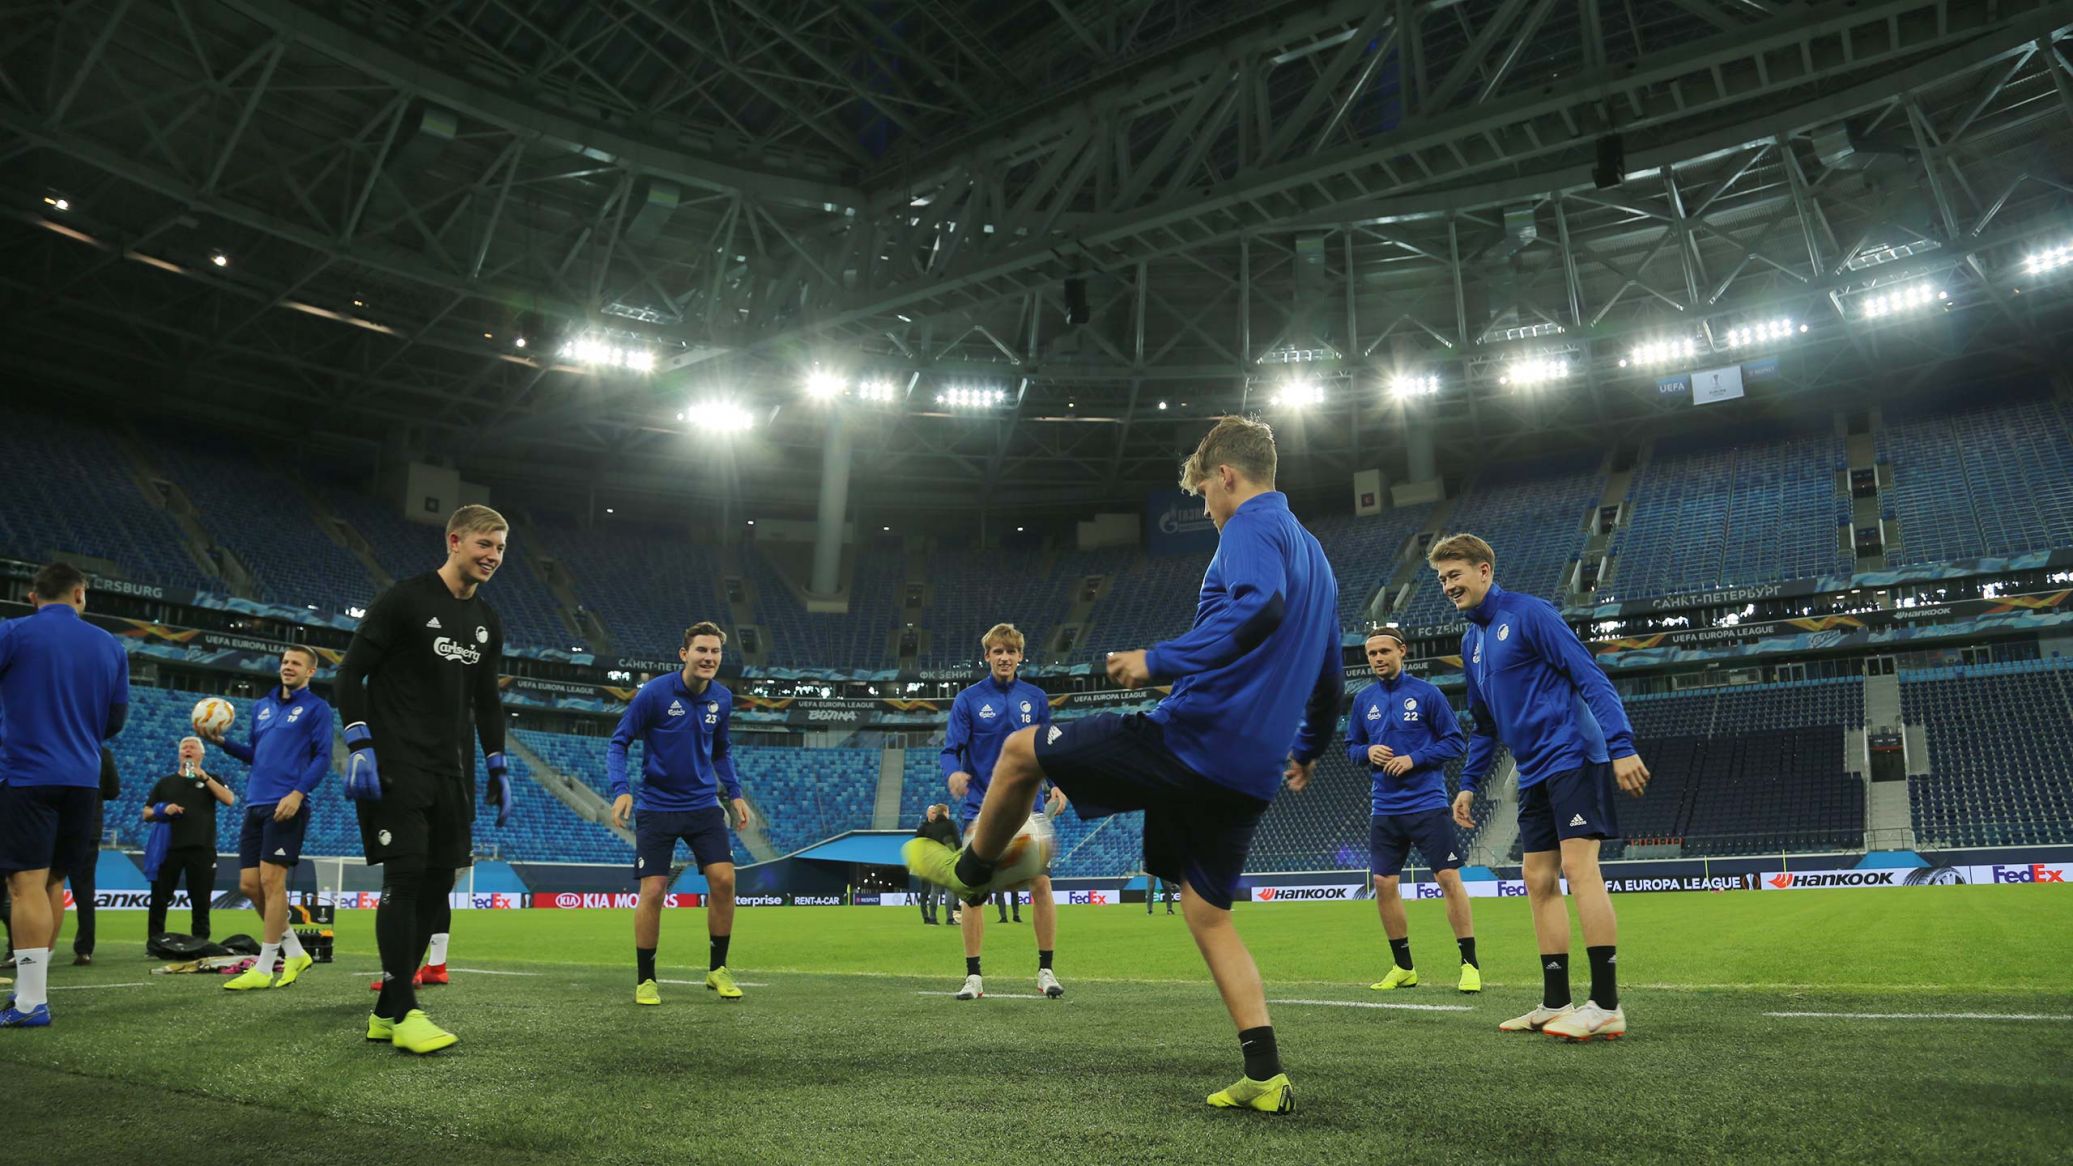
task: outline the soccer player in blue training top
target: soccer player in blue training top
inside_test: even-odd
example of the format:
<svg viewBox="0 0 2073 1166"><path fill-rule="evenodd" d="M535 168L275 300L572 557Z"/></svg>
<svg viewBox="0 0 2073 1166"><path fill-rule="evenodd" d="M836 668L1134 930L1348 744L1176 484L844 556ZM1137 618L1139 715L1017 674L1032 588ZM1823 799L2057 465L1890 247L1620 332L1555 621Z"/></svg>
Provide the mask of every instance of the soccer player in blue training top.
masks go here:
<svg viewBox="0 0 2073 1166"><path fill-rule="evenodd" d="M1409 944L1407 917L1400 891L1400 875L1414 844L1442 889L1447 916L1460 952L1459 992L1481 991L1470 903L1458 870L1463 863L1448 806L1444 767L1465 752L1467 742L1445 697L1433 685L1404 671L1405 641L1399 628L1381 627L1368 634L1364 652L1377 679L1355 697L1347 720L1347 754L1356 767L1372 771L1371 868L1378 911L1393 957L1392 969L1370 988L1385 991L1419 986Z"/></svg>
<svg viewBox="0 0 2073 1166"><path fill-rule="evenodd" d="M1031 799L1045 777L1063 789L1083 819L1143 809L1145 867L1182 884L1183 915L1237 1028L1245 1065L1241 1080L1207 1097L1212 1106L1292 1113L1294 1095L1280 1062L1258 969L1233 925L1230 910L1254 832L1285 776L1303 780L1335 732L1342 688L1334 575L1319 544L1292 515L1285 496L1274 489L1277 453L1268 425L1239 417L1222 417L1182 465L1180 485L1201 497L1221 539L1203 580L1194 624L1187 634L1149 649L1110 653L1107 674L1131 690L1171 679L1172 692L1149 714L1102 714L1041 729L1020 729L1005 742L978 820L960 853L920 839L906 844L909 869L968 898L988 891L995 863L1026 818Z"/></svg>
<svg viewBox="0 0 2073 1166"><path fill-rule="evenodd" d="M667 890L676 841L683 838L708 884L709 967L704 985L726 1001L743 997L727 966L735 906L735 874L728 827L746 828L750 815L730 751L731 692L715 680L727 635L714 623L701 621L687 628L679 654L685 668L647 681L635 695L613 734L606 756L614 824L623 829L634 818L639 892L634 922L637 964L636 1004L660 1005L656 966L662 899ZM627 772L627 751L636 739L644 745L638 812Z"/></svg>
<svg viewBox="0 0 2073 1166"><path fill-rule="evenodd" d="M1573 1040L1616 1039L1627 1030L1617 991L1615 913L1599 867L1601 840L1618 837L1614 787L1640 797L1651 775L1633 745L1633 732L1610 680L1550 602L1505 590L1494 583L1494 553L1487 541L1466 532L1437 541L1427 554L1441 590L1468 622L1461 644L1474 732L1453 810L1457 825L1472 829L1471 806L1502 741L1512 752L1518 775L1519 823L1524 875L1545 977L1541 1006L1499 1025L1501 1032L1541 1031ZM1569 980L1569 924L1559 881L1566 875L1591 964L1591 997L1581 1009L1572 1005Z"/></svg>
<svg viewBox="0 0 2073 1166"><path fill-rule="evenodd" d="M318 665L314 649L294 644L283 651L279 666L280 686L252 704L246 743L227 740L220 730L205 733L209 740L250 767L244 815L239 841L239 887L262 917L263 944L253 967L222 985L227 990L239 991L291 986L314 963L288 925L287 877L297 863L310 816L308 797L330 768L332 708L307 687ZM284 959L278 982L273 970L277 955Z"/></svg>
<svg viewBox="0 0 2073 1166"><path fill-rule="evenodd" d="M497 827L507 826L513 803L504 750L506 727L498 681L503 635L500 617L478 593L500 566L507 547L508 524L496 510L474 503L455 509L446 526L446 562L434 571L395 583L369 606L338 669L334 691L349 751L344 773L345 795L355 803L367 863L385 868L374 928L384 977L365 1039L424 1055L456 1044L458 1037L436 1025L418 1005L413 979L459 868L471 865L475 804L470 726L486 755L487 801L498 808Z"/></svg>
<svg viewBox="0 0 2073 1166"><path fill-rule="evenodd" d="M1025 636L1011 624L999 623L986 632L981 640L989 675L956 696L948 720L941 764L950 793L961 799L960 827L967 831L981 810L1005 740L1015 731L1032 726L1048 726L1052 720L1047 696L1042 690L1016 676L1024 657ZM1038 958L1037 987L1046 998L1061 998L1065 992L1053 969L1057 914L1050 877L1045 873L1029 883ZM973 1000L984 996L981 965L984 925L984 910L968 909L961 914L966 976L956 1000ZM1052 788L1047 811L1054 817L1065 806L1064 794ZM1040 795L1029 808L1032 815L1046 814L1046 800Z"/></svg>
<svg viewBox="0 0 2073 1166"><path fill-rule="evenodd" d="M35 613L0 624L0 713L7 729L0 741L0 876L7 878L18 982L11 1003L0 1011L0 1027L45 1027L51 1023L47 994L49 960L62 922L64 881L68 872L88 870L97 859L101 743L121 730L129 708L127 656L113 635L81 619L87 587L85 576L69 563L54 562L37 571L29 589Z"/></svg>

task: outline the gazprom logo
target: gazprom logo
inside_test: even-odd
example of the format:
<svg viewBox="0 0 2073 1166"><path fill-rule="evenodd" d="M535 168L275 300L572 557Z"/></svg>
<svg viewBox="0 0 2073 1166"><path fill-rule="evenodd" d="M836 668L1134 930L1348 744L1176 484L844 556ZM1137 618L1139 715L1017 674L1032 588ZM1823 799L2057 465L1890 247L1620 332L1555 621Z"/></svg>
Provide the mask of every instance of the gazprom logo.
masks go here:
<svg viewBox="0 0 2073 1166"><path fill-rule="evenodd" d="M1201 533L1215 529L1213 521L1198 508L1193 508L1181 503L1176 503L1163 510L1156 524L1161 532L1168 535L1180 535Z"/></svg>

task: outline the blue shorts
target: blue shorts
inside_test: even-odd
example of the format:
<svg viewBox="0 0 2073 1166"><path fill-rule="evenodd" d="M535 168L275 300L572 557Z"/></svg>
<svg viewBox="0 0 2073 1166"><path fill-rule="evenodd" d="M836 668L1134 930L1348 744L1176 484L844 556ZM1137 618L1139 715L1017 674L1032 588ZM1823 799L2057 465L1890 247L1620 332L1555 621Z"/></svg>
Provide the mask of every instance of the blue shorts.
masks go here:
<svg viewBox="0 0 2073 1166"><path fill-rule="evenodd" d="M1162 726L1141 714L1104 713L1042 729L1035 740L1035 756L1045 776L1066 793L1076 813L1084 820L1138 810L1144 811L1144 862L1146 871L1175 883L1184 881L1211 905L1228 910L1237 893L1253 834L1270 803L1215 783L1191 770L1164 746Z"/></svg>
<svg viewBox="0 0 2073 1166"><path fill-rule="evenodd" d="M716 806L705 809L689 811L638 811L635 822L636 844L635 878L666 877L671 873L676 841L680 838L690 846L697 870L703 871L710 865L733 862L725 809Z"/></svg>
<svg viewBox="0 0 2073 1166"><path fill-rule="evenodd" d="M1615 798L1615 785L1609 762L1600 762L1552 775L1519 793L1519 836L1523 853L1558 851L1562 838L1619 838Z"/></svg>
<svg viewBox="0 0 2073 1166"><path fill-rule="evenodd" d="M102 810L98 787L41 785L22 786L0 785L0 874L46 869L56 872L85 872L90 878L97 855Z"/></svg>
<svg viewBox="0 0 2073 1166"><path fill-rule="evenodd" d="M1384 878L1400 876L1412 846L1416 846L1426 866L1436 871L1458 869L1462 864L1450 810L1436 807L1428 811L1393 815L1374 815L1371 819L1370 844L1370 873Z"/></svg>
<svg viewBox="0 0 2073 1166"><path fill-rule="evenodd" d="M275 821L273 804L247 807L241 828L238 848L240 869L254 869L262 862L290 869L298 865L300 851L311 815L309 801L305 798L297 813L285 821Z"/></svg>

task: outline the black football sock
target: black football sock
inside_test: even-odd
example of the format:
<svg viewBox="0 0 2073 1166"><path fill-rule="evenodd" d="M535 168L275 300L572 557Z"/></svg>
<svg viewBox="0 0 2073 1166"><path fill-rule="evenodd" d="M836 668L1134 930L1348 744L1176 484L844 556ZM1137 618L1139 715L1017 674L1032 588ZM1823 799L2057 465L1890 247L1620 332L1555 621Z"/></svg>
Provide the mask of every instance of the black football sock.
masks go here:
<svg viewBox="0 0 2073 1166"><path fill-rule="evenodd" d="M732 936L710 936L709 970L715 970L726 966L729 953L729 947Z"/></svg>
<svg viewBox="0 0 2073 1166"><path fill-rule="evenodd" d="M1586 949L1591 971L1591 986L1590 1001L1609 1011L1618 1007L1616 945L1591 946Z"/></svg>
<svg viewBox="0 0 2073 1166"><path fill-rule="evenodd" d="M1543 1008L1558 1009L1572 1003L1569 976L1569 953L1542 953L1541 960L1544 977Z"/></svg>
<svg viewBox="0 0 2073 1166"><path fill-rule="evenodd" d="M1040 970L1051 970L1053 966L1054 951L1050 949L1040 949L1038 953Z"/></svg>
<svg viewBox="0 0 2073 1166"><path fill-rule="evenodd" d="M656 979L656 948L637 948L637 984Z"/></svg>
<svg viewBox="0 0 2073 1166"><path fill-rule="evenodd" d="M1388 941L1396 967L1407 971L1413 968L1409 941L1406 937L1401 939L1392 939Z"/></svg>
<svg viewBox="0 0 2073 1166"><path fill-rule="evenodd" d="M981 957L977 956L968 956L965 961L968 975L976 976L981 974Z"/></svg>
<svg viewBox="0 0 2073 1166"><path fill-rule="evenodd" d="M1265 1081L1282 1072L1274 1031L1271 1024L1241 1031L1239 1037L1244 1058L1244 1076L1255 1081Z"/></svg>
<svg viewBox="0 0 2073 1166"><path fill-rule="evenodd" d="M451 894L455 878L454 868L427 868L422 872L417 901L416 931L413 938L417 946L415 952L419 964L427 958L431 936L449 930L451 925ZM413 977L417 973L413 964Z"/></svg>
<svg viewBox="0 0 2073 1166"><path fill-rule="evenodd" d="M953 873L958 881L969 887L983 887L992 880L996 866L994 862L979 859L968 847L960 853Z"/></svg>
<svg viewBox="0 0 2073 1166"><path fill-rule="evenodd" d="M382 988L374 1009L375 1016L400 1021L417 1004L412 982L424 941L417 934L418 898L422 883L422 870L387 870L384 874L384 883L375 921L376 939L383 972Z"/></svg>
<svg viewBox="0 0 2073 1166"><path fill-rule="evenodd" d="M1464 964L1479 968L1476 952L1476 941L1473 936L1457 939L1457 944L1460 950L1461 960Z"/></svg>

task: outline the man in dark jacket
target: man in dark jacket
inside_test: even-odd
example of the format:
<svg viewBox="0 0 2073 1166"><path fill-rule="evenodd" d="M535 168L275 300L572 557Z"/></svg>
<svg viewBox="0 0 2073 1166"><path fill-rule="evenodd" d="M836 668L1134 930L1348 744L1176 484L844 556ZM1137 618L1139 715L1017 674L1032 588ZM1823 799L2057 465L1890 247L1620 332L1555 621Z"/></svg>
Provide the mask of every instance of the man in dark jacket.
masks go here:
<svg viewBox="0 0 2073 1166"><path fill-rule="evenodd" d="M92 965L95 943L96 869L92 863L68 872L68 878L73 892L77 917L74 945L75 965ZM119 773L112 752L104 746L101 750L100 783L99 787L100 803L95 809L93 819L94 831L97 841L105 835L105 805L120 795Z"/></svg>
<svg viewBox="0 0 2073 1166"><path fill-rule="evenodd" d="M217 805L233 805L236 799L229 789L202 768L203 744L199 737L189 736L180 740L180 771L161 779L154 787L141 816L168 832L156 866L149 866L155 847L147 846L147 876L153 878L148 912L147 939L164 933L166 915L175 890L184 874L190 898L192 933L198 939L208 939L217 863Z"/></svg>
<svg viewBox="0 0 2073 1166"><path fill-rule="evenodd" d="M955 821L950 818L946 805L939 803L928 806L926 820L916 829L915 836L930 839L954 848L960 844L960 834ZM948 892L934 884L923 880L913 880L919 885L920 905L923 922L927 925L938 925L938 904L951 901Z"/></svg>

